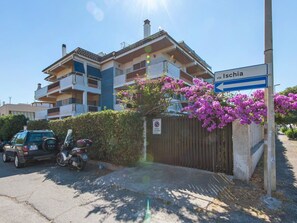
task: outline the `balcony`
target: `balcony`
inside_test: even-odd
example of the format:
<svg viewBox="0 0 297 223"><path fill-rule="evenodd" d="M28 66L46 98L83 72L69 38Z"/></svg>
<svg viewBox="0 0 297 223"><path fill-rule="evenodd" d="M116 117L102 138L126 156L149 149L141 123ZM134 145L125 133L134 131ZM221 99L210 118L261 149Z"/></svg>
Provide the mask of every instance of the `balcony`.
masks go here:
<svg viewBox="0 0 297 223"><path fill-rule="evenodd" d="M165 61L160 63L154 64L151 65L146 68L144 68L125 74L119 75L114 78L114 87L116 88L121 87L127 84L132 84L134 80L138 77L142 78L146 74L149 79L158 78L164 75L171 77L175 79L180 79L184 81L188 84L193 84L193 77L179 68L177 67L173 64L167 61Z"/></svg>
<svg viewBox="0 0 297 223"><path fill-rule="evenodd" d="M59 107L51 108L47 110L47 117L50 118L56 118L72 116L76 116L85 112L84 105L80 104L67 104L69 105L64 105Z"/></svg>
<svg viewBox="0 0 297 223"><path fill-rule="evenodd" d="M35 114L35 120L42 120L47 119L47 113L48 115L47 111L48 112L47 110L42 110L40 111L36 111Z"/></svg>
<svg viewBox="0 0 297 223"><path fill-rule="evenodd" d="M88 105L88 112L97 112L101 110L101 107L98 106Z"/></svg>
<svg viewBox="0 0 297 223"><path fill-rule="evenodd" d="M35 99L37 100L43 97L46 97L47 95L48 90L48 86L46 86L44 87L39 89L35 91Z"/></svg>
<svg viewBox="0 0 297 223"><path fill-rule="evenodd" d="M47 97L50 95L58 92L61 93L61 91L71 88L71 89L78 90L82 91L87 90L94 93L102 93L97 91L102 88L101 87L101 81L97 80L89 79L87 84L85 84L84 79L84 77L78 74L74 74L72 73L70 74L69 74L65 77L49 85L35 91L35 99L38 100L42 99L43 97Z"/></svg>

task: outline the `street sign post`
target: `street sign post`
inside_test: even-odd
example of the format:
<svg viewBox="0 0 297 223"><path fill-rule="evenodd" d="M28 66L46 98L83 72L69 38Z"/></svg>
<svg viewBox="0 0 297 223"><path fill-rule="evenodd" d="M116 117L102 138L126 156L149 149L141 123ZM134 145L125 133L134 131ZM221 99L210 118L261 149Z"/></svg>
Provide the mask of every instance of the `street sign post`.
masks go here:
<svg viewBox="0 0 297 223"><path fill-rule="evenodd" d="M219 93L220 92L234 91L261 88L267 88L268 84L268 65L266 64L261 64L259 65L239 68L222 71L216 72L214 73L215 77L215 92Z"/></svg>

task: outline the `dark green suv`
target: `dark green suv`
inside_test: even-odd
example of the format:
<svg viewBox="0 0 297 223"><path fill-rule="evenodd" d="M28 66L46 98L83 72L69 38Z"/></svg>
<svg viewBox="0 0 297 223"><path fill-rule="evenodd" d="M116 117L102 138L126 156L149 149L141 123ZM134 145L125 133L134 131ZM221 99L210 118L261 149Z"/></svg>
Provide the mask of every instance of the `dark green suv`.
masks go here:
<svg viewBox="0 0 297 223"><path fill-rule="evenodd" d="M2 156L3 162L8 162L14 160L15 167L18 168L23 167L28 161L55 159L57 153L59 152L57 144L57 140L56 140L53 132L49 130L28 130L22 131L18 133L13 137L11 141L4 146Z"/></svg>

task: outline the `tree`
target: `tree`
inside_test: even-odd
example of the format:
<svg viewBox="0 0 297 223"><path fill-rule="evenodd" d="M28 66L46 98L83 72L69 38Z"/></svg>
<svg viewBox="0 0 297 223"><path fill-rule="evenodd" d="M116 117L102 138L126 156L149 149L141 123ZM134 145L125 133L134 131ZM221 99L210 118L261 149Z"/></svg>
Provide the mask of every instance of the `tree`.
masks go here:
<svg viewBox="0 0 297 223"><path fill-rule="evenodd" d="M280 94L288 96L290 93L295 94L297 94L297 85L295 86L286 88L284 91L280 92Z"/></svg>
<svg viewBox="0 0 297 223"><path fill-rule="evenodd" d="M142 116L152 115L156 115L165 112L170 104L174 91L171 87L168 87L168 85L173 84L175 85L179 83L170 78L164 76L158 79L147 79L149 78L141 79L137 79L134 85L129 86L127 90L120 91L117 95L119 102L126 106L127 109L138 111ZM182 81L180 84L184 85Z"/></svg>
<svg viewBox="0 0 297 223"><path fill-rule="evenodd" d="M277 114L276 117L276 123L278 124L285 125L289 125L292 131L293 131L292 123L293 124L297 124L297 112L295 109L294 111L290 111L286 114ZM288 96L292 94L297 94L297 85L293 87L289 87L284 90L285 91L280 92L280 95L283 95Z"/></svg>
<svg viewBox="0 0 297 223"><path fill-rule="evenodd" d="M27 118L23 115L9 115L5 116L1 116L0 119L0 138L2 138L4 140L9 140L18 132L23 129L23 125L24 127L27 123Z"/></svg>

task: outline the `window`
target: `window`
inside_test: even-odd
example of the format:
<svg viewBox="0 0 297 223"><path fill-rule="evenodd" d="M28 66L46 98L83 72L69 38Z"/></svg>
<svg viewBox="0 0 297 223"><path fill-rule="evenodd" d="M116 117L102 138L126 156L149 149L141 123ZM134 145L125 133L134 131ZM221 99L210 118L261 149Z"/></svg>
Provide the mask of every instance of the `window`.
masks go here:
<svg viewBox="0 0 297 223"><path fill-rule="evenodd" d="M139 63L133 65L133 70L136 70L146 67L146 61L144 61L146 60L142 61Z"/></svg>
<svg viewBox="0 0 297 223"><path fill-rule="evenodd" d="M18 136L17 136L15 144L24 144L26 136L26 132L21 132L23 133L18 134Z"/></svg>
<svg viewBox="0 0 297 223"><path fill-rule="evenodd" d="M127 74L131 72L132 72L132 67L128 68L127 67L126 72Z"/></svg>
<svg viewBox="0 0 297 223"><path fill-rule="evenodd" d="M14 145L17 137L19 135L17 134L15 135L14 136L11 140L10 143L11 141L11 145Z"/></svg>
<svg viewBox="0 0 297 223"><path fill-rule="evenodd" d="M83 63L75 61L74 62L74 71L80 73L85 73L85 71Z"/></svg>
<svg viewBox="0 0 297 223"><path fill-rule="evenodd" d="M115 68L115 76L119 76L123 74L123 70L119 69L120 68Z"/></svg>
<svg viewBox="0 0 297 223"><path fill-rule="evenodd" d="M34 132L32 133L33 132L29 133L28 138L28 142L42 142L43 140L43 138L53 138L54 136L55 135L51 132Z"/></svg>
<svg viewBox="0 0 297 223"><path fill-rule="evenodd" d="M89 65L87 65L87 74L89 77L102 78L100 69L93 67Z"/></svg>

